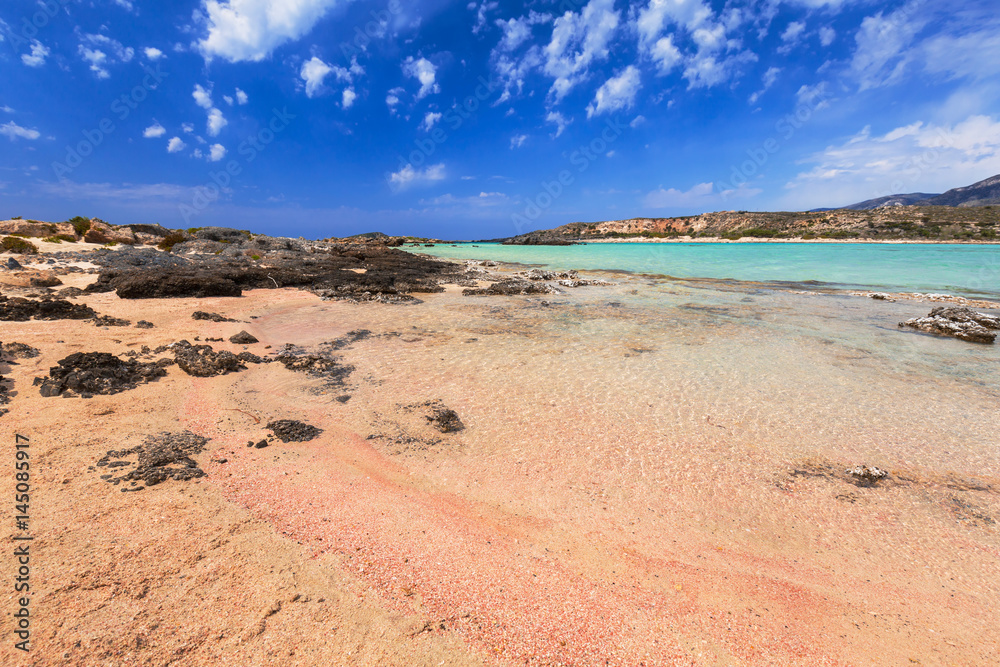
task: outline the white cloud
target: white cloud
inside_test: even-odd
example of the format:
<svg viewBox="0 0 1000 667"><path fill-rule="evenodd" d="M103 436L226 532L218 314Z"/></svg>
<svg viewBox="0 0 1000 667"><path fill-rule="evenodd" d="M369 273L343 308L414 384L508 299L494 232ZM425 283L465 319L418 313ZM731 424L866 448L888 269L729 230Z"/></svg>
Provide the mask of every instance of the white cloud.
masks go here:
<svg viewBox="0 0 1000 667"><path fill-rule="evenodd" d="M594 101L587 109L588 117L626 108L631 108L634 103L636 95L641 86L640 71L633 65L629 65L618 76L610 78L598 89Z"/></svg>
<svg viewBox="0 0 1000 667"><path fill-rule="evenodd" d="M436 82L436 66L428 60L424 58L415 59L410 55L402 64L403 73L408 76L417 79L421 85L416 97L419 100L431 94L440 92L440 87Z"/></svg>
<svg viewBox="0 0 1000 667"><path fill-rule="evenodd" d="M217 136L228 123L220 110L216 108L209 109L207 124L207 131L208 135L213 137Z"/></svg>
<svg viewBox="0 0 1000 667"><path fill-rule="evenodd" d="M248 95L242 90L238 88L235 90L237 102L240 105L246 105L248 102Z"/></svg>
<svg viewBox="0 0 1000 667"><path fill-rule="evenodd" d="M483 191L477 195L465 197L457 197L449 193L427 200L420 200L421 205L437 207L481 209L510 204L510 197L504 193Z"/></svg>
<svg viewBox="0 0 1000 667"><path fill-rule="evenodd" d="M114 0L116 5L117 5L128 11L133 11L133 3L129 0Z"/></svg>
<svg viewBox="0 0 1000 667"><path fill-rule="evenodd" d="M315 56L304 63L300 72L300 76L306 83L306 91L307 97L311 98L317 95L322 89L324 79L334 70L331 66Z"/></svg>
<svg viewBox="0 0 1000 667"><path fill-rule="evenodd" d="M326 63L319 58L314 56L303 64L299 76L305 81L307 97L312 98L322 93L324 89L324 80L332 73L338 81L351 83L355 74L363 74L364 70L354 60L350 69ZM353 89L348 88L351 92L344 91L345 99L350 96L352 103L355 96ZM351 105L347 104L345 108Z"/></svg>
<svg viewBox="0 0 1000 667"><path fill-rule="evenodd" d="M259 62L265 58L276 48L287 42L296 40L310 32L317 22L332 8L347 4L347 0L297 0L282 2L275 0L203 0L205 20L208 28L208 35L196 45L207 59L217 56L232 62L247 61Z"/></svg>
<svg viewBox="0 0 1000 667"><path fill-rule="evenodd" d="M168 153L174 153L182 151L186 146L185 142L180 139L181 138L174 136L168 143L168 148L167 146Z"/></svg>
<svg viewBox="0 0 1000 667"><path fill-rule="evenodd" d="M154 121L154 124L146 128L143 134L144 138L158 138L164 136L167 130L159 123Z"/></svg>
<svg viewBox="0 0 1000 667"><path fill-rule="evenodd" d="M614 10L614 0L591 0L579 13L567 12L555 20L551 40L544 50L544 72L554 79L550 92L556 101L560 100L574 87L587 77L591 64L607 58L609 53L609 43L619 26L620 14Z"/></svg>
<svg viewBox="0 0 1000 667"><path fill-rule="evenodd" d="M828 106L827 98L829 97L828 87L826 82L821 82L812 86L802 85L796 93L796 97L797 105L819 110Z"/></svg>
<svg viewBox="0 0 1000 667"><path fill-rule="evenodd" d="M176 201L190 195L191 190L185 187L171 184L139 184L123 183L113 185L109 183L77 183L66 179L60 181L39 183L38 188L42 193L58 198L74 200L78 199L87 200L105 199L119 202L123 200L144 202L151 199L162 199Z"/></svg>
<svg viewBox="0 0 1000 667"><path fill-rule="evenodd" d="M342 106L345 110L349 108L353 105L355 100L357 96L355 92L353 87L348 87L343 90L342 96Z"/></svg>
<svg viewBox="0 0 1000 667"><path fill-rule="evenodd" d="M805 31L806 26L804 22L794 22L789 23L786 29L781 36L782 41L788 43L797 43Z"/></svg>
<svg viewBox="0 0 1000 667"><path fill-rule="evenodd" d="M207 90L199 84L196 83L192 96L197 105L207 110L213 108L213 102L211 96L211 89Z"/></svg>
<svg viewBox="0 0 1000 667"><path fill-rule="evenodd" d="M528 139L528 135L522 134L513 136L511 139L510 142L510 147L513 151L513 149L522 147Z"/></svg>
<svg viewBox="0 0 1000 667"><path fill-rule="evenodd" d="M547 23L552 21L552 15L531 11L528 15L518 18L512 18L506 21L497 19L496 23L503 32L503 36L497 48L503 51L514 51L529 39L532 35L532 25Z"/></svg>
<svg viewBox="0 0 1000 667"><path fill-rule="evenodd" d="M634 129L640 126L646 122L646 118L641 115L637 115L630 123L630 127Z"/></svg>
<svg viewBox="0 0 1000 667"><path fill-rule="evenodd" d="M30 48L32 53L28 54L22 54L21 58L23 63L30 67L40 67L45 64L45 60L50 54L50 50L37 40L32 40Z"/></svg>
<svg viewBox="0 0 1000 667"><path fill-rule="evenodd" d="M148 47L143 50L147 59L153 61L159 60L161 58L165 56L162 51L154 47Z"/></svg>
<svg viewBox="0 0 1000 667"><path fill-rule="evenodd" d="M711 7L701 0L649 0L647 6L638 12L634 24L639 37L639 51L656 62L661 74L667 74L679 65L683 65L683 75L689 82L689 89L719 85L738 75L741 65L758 60L752 51L742 49L740 40L727 38L727 31L737 29L750 15L743 10L729 8L716 17ZM693 53L683 53L674 39L683 32L688 33L696 48ZM669 26L676 26L674 34L662 35Z"/></svg>
<svg viewBox="0 0 1000 667"><path fill-rule="evenodd" d="M428 112L425 116L421 126L425 131L430 131L437 122L441 119L443 115L437 112Z"/></svg>
<svg viewBox="0 0 1000 667"><path fill-rule="evenodd" d="M799 174L786 186L792 191L791 198L802 206L840 205L891 194L910 192L942 192L953 187L972 183L1000 172L1000 121L989 116L973 115L954 125L915 122L873 137L869 126L842 142L809 157L803 162L814 165L812 169ZM828 200L812 204L820 191Z"/></svg>
<svg viewBox="0 0 1000 667"><path fill-rule="evenodd" d="M227 95L223 95L223 99L226 103L228 105L232 107L234 103L234 99L232 97Z"/></svg>
<svg viewBox="0 0 1000 667"><path fill-rule="evenodd" d="M478 34L487 23L487 13L494 11L498 8L499 3L495 1L483 0L477 8L475 1L469 3L467 7L471 10L477 10L477 18L472 30L473 34Z"/></svg>
<svg viewBox="0 0 1000 667"><path fill-rule="evenodd" d="M395 107L400 104L400 95L405 92L403 88L397 87L388 91L386 98L386 103L390 110L394 112Z"/></svg>
<svg viewBox="0 0 1000 667"><path fill-rule="evenodd" d="M573 121L566 118L561 112L551 111L546 115L546 121L556 125L556 132L554 137L559 137L571 123Z"/></svg>
<svg viewBox="0 0 1000 667"><path fill-rule="evenodd" d="M857 79L861 90L872 88L896 82L910 63L914 55L910 48L916 35L926 25L926 20L916 15L912 3L886 16L882 12L864 19L854 38L857 46L849 67Z"/></svg>
<svg viewBox="0 0 1000 667"><path fill-rule="evenodd" d="M90 70L94 72L99 79L106 79L110 77L110 74L104 66L107 60L107 56L103 51L90 49L81 45L78 48L78 52L84 60L90 63Z"/></svg>
<svg viewBox="0 0 1000 667"><path fill-rule="evenodd" d="M414 168L412 165L408 164L399 171L391 174L389 180L391 185L397 189L404 189L413 185L424 184L432 182L444 180L445 176L445 165L443 163L430 166L422 170Z"/></svg>
<svg viewBox="0 0 1000 667"><path fill-rule="evenodd" d="M227 153L226 148L220 144L213 144L209 150L208 161L213 162L217 162L223 159Z"/></svg>
<svg viewBox="0 0 1000 667"><path fill-rule="evenodd" d="M107 68L110 64L121 63L128 63L133 59L135 52L133 48L124 46L118 41L101 34L79 34L81 42L78 46L78 53L82 59L90 64L90 68L100 80L110 78L110 73Z"/></svg>
<svg viewBox="0 0 1000 667"><path fill-rule="evenodd" d="M762 88L751 95L749 99L750 105L755 104L762 95L773 86L782 70L778 67L770 67L764 74L762 77Z"/></svg>
<svg viewBox="0 0 1000 667"><path fill-rule="evenodd" d="M11 121L0 126L0 135L7 136L12 141L21 138L29 140L37 140L40 136L40 132L34 129L30 129L22 127Z"/></svg>
<svg viewBox="0 0 1000 667"><path fill-rule="evenodd" d="M826 26L820 28L819 35L821 45L825 47L830 46L835 41L837 32L834 29Z"/></svg>
<svg viewBox="0 0 1000 667"><path fill-rule="evenodd" d="M14 113L14 109L6 105L2 106L4 107L0 107L0 111L2 111L6 113Z"/></svg>
<svg viewBox="0 0 1000 667"><path fill-rule="evenodd" d="M687 191L681 191L674 188L664 189L662 187L649 193L644 197L643 202L649 208L687 207L699 205L712 198L714 187L712 182L696 184Z"/></svg>
<svg viewBox="0 0 1000 667"><path fill-rule="evenodd" d="M682 61L683 57L678 48L673 44L672 37L668 35L659 39L653 45L649 51L650 55L657 64L659 72L662 76L668 74Z"/></svg>
<svg viewBox="0 0 1000 667"><path fill-rule="evenodd" d="M194 125L190 123L185 123L181 125L182 129L185 133L193 133L194 131Z"/></svg>

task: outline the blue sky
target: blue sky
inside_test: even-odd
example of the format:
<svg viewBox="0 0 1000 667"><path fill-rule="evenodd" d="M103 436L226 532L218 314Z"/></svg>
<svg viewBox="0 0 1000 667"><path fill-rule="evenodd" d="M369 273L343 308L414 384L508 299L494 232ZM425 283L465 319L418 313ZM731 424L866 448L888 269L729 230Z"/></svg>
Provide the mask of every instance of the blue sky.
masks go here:
<svg viewBox="0 0 1000 667"><path fill-rule="evenodd" d="M321 237L377 230L451 238L490 238L577 221L692 214L712 210L793 210L840 205L896 192L939 192L1000 173L1000 15L994 2L826 0L641 0L573 0L524 2L417 0L182 0L166 3L132 0L6 0L0 14L0 219L15 215L54 220L89 214L115 223L156 222L173 227L224 225L292 236Z"/></svg>

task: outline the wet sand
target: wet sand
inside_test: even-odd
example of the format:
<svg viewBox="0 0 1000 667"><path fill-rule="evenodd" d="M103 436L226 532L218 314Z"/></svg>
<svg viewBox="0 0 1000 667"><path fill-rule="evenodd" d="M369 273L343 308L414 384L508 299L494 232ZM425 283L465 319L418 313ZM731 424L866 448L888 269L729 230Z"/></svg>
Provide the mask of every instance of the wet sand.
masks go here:
<svg viewBox="0 0 1000 667"><path fill-rule="evenodd" d="M997 348L896 331L895 322L927 312L925 302L884 303L843 295L795 293L614 275L614 285L532 297L466 297L455 286L412 305L336 302L292 289L249 291L241 298L122 301L112 293L80 297L100 314L153 321L155 329L98 328L88 322L5 322L0 340L30 343L43 353L5 371L17 392L0 424L32 438L34 469L35 648L28 657L0 644L3 664L415 664L830 665L993 664L1000 653L1000 536L1000 467L994 429L1000 420ZM170 366L167 377L121 394L83 399L42 398L30 381L75 351L123 352L196 337L228 337L243 328L261 340L244 348L261 356L290 343L308 350L362 328L372 334L337 351L354 370L340 387L272 363L216 378L193 378ZM107 450L135 446L148 434L186 430L212 439L197 460L207 477L124 494L91 469ZM248 448L274 419L297 419L324 429L314 441ZM843 471L861 463L887 469L891 477L873 488L857 487ZM466 428L444 434L427 422L430 401L456 411ZM195 309L221 313L241 323L192 321ZM245 346L211 343L238 353ZM0 488L13 494L10 474Z"/></svg>

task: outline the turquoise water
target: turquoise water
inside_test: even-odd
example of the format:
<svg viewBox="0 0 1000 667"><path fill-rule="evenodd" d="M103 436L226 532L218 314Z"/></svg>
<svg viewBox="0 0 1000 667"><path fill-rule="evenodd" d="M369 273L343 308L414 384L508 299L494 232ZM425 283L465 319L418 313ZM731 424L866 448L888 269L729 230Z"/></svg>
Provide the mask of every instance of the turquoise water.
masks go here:
<svg viewBox="0 0 1000 667"><path fill-rule="evenodd" d="M554 269L611 270L664 275L679 278L702 278L781 283L818 283L825 287L910 292L944 292L969 296L1000 297L1000 245L934 244L792 243L614 243L567 246L505 246L497 244L439 244L432 247L406 247L407 250L453 259L486 259L536 265Z"/></svg>

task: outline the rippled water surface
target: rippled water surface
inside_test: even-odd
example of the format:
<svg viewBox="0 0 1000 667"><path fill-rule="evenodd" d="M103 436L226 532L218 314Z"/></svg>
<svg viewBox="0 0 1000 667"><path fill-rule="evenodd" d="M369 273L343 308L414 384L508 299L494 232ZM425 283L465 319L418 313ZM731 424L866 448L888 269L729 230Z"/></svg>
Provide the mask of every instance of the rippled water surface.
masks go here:
<svg viewBox="0 0 1000 667"><path fill-rule="evenodd" d="M709 278L748 281L802 282L813 281L833 287L867 288L891 291L929 291L1000 297L1000 245L942 244L786 243L603 243L571 246L506 246L495 244L438 244L432 247L404 248L443 257L465 259L480 258L539 265L560 269L615 270L690 278Z"/></svg>

